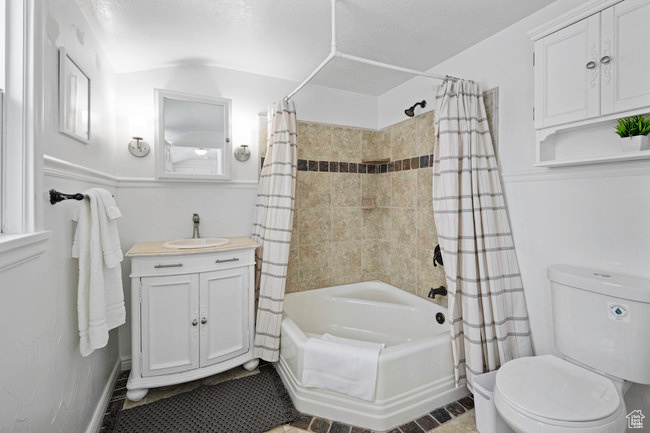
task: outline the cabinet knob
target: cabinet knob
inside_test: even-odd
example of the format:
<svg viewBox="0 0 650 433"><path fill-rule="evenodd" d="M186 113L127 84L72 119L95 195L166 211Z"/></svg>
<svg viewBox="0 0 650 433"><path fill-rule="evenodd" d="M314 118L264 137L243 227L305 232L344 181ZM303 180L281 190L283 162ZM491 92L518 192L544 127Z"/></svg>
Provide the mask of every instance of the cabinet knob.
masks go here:
<svg viewBox="0 0 650 433"><path fill-rule="evenodd" d="M590 70L595 69L596 65L596 62L592 61L591 61L586 64L586 68Z"/></svg>
<svg viewBox="0 0 650 433"><path fill-rule="evenodd" d="M201 324L206 324L207 322L207 318L205 317L204 316L201 320Z"/></svg>
<svg viewBox="0 0 650 433"><path fill-rule="evenodd" d="M196 320L195 318L192 322L193 327L194 326L197 326L198 324L197 318Z"/></svg>
<svg viewBox="0 0 650 433"><path fill-rule="evenodd" d="M601 61L602 64L609 64L611 61L611 57L609 56L603 56L600 61Z"/></svg>

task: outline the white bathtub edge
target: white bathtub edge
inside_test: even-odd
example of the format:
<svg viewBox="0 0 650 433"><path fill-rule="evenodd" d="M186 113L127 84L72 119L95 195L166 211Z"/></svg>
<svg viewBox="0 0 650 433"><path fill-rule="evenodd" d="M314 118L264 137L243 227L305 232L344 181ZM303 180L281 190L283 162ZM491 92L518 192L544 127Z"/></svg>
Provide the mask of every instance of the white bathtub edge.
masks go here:
<svg viewBox="0 0 650 433"><path fill-rule="evenodd" d="M366 402L362 400L355 399L355 404L363 409L350 408L349 397L343 395L325 394L302 386L296 379L282 357L274 365L290 395L296 409L307 414L317 414L322 417L373 430L386 431L408 422L436 409L466 396L469 392L466 387L454 388L442 391L440 389L449 388L449 383L433 384L428 387L418 389L411 393L401 395L397 401L391 401L385 405L380 405L376 402ZM450 377L452 384L454 379Z"/></svg>

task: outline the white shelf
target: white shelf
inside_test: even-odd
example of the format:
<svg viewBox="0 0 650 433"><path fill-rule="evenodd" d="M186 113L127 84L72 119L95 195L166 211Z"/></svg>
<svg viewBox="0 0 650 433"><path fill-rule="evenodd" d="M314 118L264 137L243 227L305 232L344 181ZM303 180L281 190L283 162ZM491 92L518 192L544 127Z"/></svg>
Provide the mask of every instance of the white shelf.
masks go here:
<svg viewBox="0 0 650 433"><path fill-rule="evenodd" d="M555 167L568 166L592 164L628 161L635 160L650 159L650 150L643 150L645 151L632 152L612 155L596 156L563 160L551 160L538 162L533 166L540 167Z"/></svg>

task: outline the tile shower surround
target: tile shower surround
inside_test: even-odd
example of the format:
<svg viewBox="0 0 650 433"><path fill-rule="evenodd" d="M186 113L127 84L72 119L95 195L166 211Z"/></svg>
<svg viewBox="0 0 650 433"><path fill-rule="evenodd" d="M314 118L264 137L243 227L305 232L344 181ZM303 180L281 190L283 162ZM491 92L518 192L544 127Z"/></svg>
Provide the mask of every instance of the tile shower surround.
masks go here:
<svg viewBox="0 0 650 433"><path fill-rule="evenodd" d="M443 268L432 266L434 249L438 242L432 210L432 165L435 140L434 112L430 111L378 131L309 122L298 121L298 163L295 211L286 290L292 292L377 279L424 298L431 287L446 285ZM489 123L495 136L498 111L498 88L484 94ZM260 143L264 144L266 135L266 120L260 120ZM379 161L386 159L390 162L368 164L361 161ZM436 301L446 305L446 298L437 297Z"/></svg>
<svg viewBox="0 0 650 433"><path fill-rule="evenodd" d="M287 293L375 279L381 280L425 298L430 287L444 285L444 275L441 269L432 267L433 251L437 243L431 200L431 171L434 140L432 111L378 131L298 121L299 147L295 213L287 282ZM361 161L380 161L386 159L391 161L383 163L364 163Z"/></svg>

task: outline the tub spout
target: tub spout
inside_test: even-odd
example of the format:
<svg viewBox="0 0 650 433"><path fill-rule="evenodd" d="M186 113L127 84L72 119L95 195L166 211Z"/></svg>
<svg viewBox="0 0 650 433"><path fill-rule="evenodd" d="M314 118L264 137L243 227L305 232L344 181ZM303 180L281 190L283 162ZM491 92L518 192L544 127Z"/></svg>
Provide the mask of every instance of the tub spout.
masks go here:
<svg viewBox="0 0 650 433"><path fill-rule="evenodd" d="M444 286L440 286L440 287L435 289L431 287L429 294L428 293L428 298L435 299L435 296L438 295L443 296L447 296L448 292L446 287Z"/></svg>

